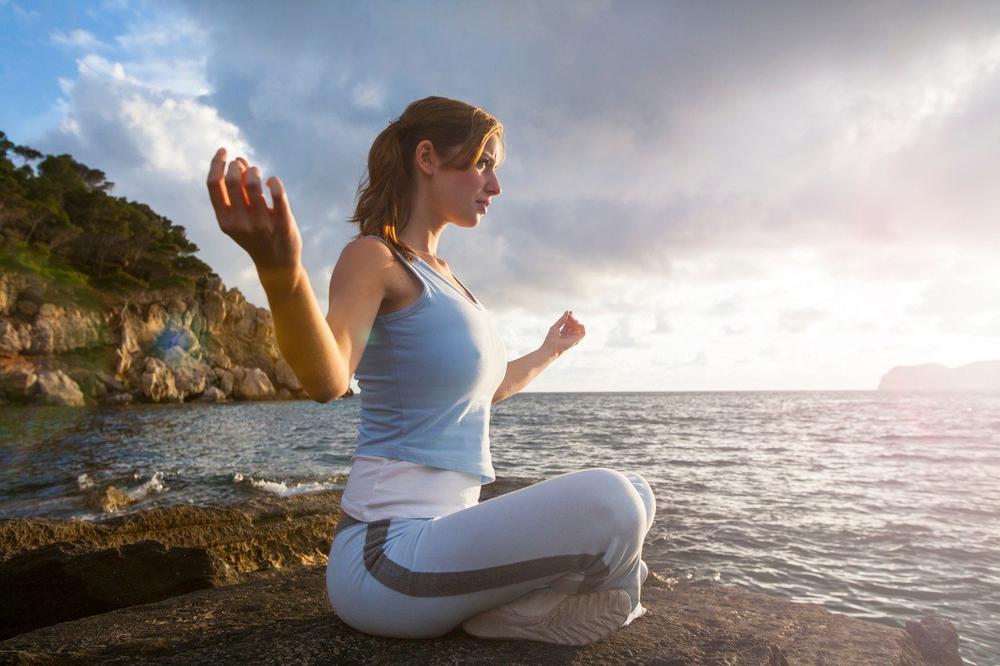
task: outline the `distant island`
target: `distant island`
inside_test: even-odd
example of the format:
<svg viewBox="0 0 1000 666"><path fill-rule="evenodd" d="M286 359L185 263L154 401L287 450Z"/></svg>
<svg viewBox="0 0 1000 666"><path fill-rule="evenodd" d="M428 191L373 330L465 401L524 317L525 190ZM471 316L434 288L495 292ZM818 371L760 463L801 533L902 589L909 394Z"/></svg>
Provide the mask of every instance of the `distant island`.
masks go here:
<svg viewBox="0 0 1000 666"><path fill-rule="evenodd" d="M1000 360L978 362L954 368L938 364L925 364L910 366L898 366L893 368L881 378L878 390L883 391L914 390L975 390L1000 391Z"/></svg>

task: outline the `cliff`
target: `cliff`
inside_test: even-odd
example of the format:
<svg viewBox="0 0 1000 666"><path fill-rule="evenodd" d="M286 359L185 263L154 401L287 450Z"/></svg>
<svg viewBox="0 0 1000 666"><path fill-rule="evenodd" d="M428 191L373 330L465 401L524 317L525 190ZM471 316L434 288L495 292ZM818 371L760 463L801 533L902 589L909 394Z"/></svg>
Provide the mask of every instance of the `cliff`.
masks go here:
<svg viewBox="0 0 1000 666"><path fill-rule="evenodd" d="M965 390L1000 391L1000 360L978 362L953 368L938 364L929 364L894 367L880 379L878 390L883 391L908 390Z"/></svg>
<svg viewBox="0 0 1000 666"><path fill-rule="evenodd" d="M803 604L730 586L682 585L663 571L651 571L641 594L648 613L606 640L583 647L565 647L526 641L482 640L466 634L459 627L437 640L400 640L362 634L339 620L327 600L324 571L332 530L340 515L338 491L284 498L268 498L228 507L178 506L113 518L98 524L43 519L0 521L0 663L122 662L193 663L403 663L728 664L894 664L900 666L960 663L957 631L947 622L930 616L902 627L874 623L829 612L816 604ZM484 500L524 485L506 481L484 487Z"/></svg>
<svg viewBox="0 0 1000 666"><path fill-rule="evenodd" d="M32 272L0 271L0 403L68 405L179 402L195 399L212 401L308 398L291 369L280 356L269 311L249 303L237 289L227 289L218 277L202 278L195 289L136 291L114 299L72 301Z"/></svg>

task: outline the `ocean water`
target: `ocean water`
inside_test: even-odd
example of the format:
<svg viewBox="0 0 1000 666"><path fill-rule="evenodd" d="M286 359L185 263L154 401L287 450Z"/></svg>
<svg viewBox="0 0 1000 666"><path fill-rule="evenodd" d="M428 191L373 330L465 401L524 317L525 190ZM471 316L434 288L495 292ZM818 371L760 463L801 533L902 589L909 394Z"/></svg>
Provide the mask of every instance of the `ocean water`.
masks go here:
<svg viewBox="0 0 1000 666"><path fill-rule="evenodd" d="M643 554L651 568L677 578L734 585L823 605L827 609L895 626L933 612L959 626L962 656L971 664L1000 664L1000 393L777 392L702 393L599 393L519 394L493 407L492 451L498 475L535 481L578 469L600 466L643 473L656 493L659 508ZM85 502L91 490L113 484L135 498L131 510L181 503L221 503L270 493L286 495L344 486L357 431L359 400L354 398L323 405L311 402L157 405L87 410L0 407L0 517L40 516L94 520L103 517Z"/></svg>

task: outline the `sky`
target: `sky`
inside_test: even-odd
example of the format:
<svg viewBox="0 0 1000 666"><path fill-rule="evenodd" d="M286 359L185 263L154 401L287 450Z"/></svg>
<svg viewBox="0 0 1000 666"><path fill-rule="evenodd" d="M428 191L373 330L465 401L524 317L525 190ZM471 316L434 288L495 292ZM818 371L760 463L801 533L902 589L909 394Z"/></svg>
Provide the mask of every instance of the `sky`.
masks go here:
<svg viewBox="0 0 1000 666"><path fill-rule="evenodd" d="M529 385L527 391L785 390L873 389L889 367L930 362L957 365L1000 357L1000 3L522 1L265 3L261 2L0 2L0 127L14 142L54 154L65 153L107 174L116 195L145 202L186 229L201 258L257 305L268 306L249 256L218 229L204 186L209 160L220 145L284 180L304 239L303 260L324 315L332 266L356 229L348 224L372 139L414 99L441 94L480 106L504 122L507 159L498 173L503 191L474 230L448 226L437 252L493 315L511 360L539 347L549 327L569 308L588 334Z"/></svg>

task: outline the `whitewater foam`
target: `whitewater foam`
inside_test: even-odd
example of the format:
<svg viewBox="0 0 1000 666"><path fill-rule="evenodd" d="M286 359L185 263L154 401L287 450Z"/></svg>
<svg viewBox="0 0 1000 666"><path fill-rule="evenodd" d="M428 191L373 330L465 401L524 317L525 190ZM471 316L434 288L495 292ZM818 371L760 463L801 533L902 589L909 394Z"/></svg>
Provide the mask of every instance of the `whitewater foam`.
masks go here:
<svg viewBox="0 0 1000 666"><path fill-rule="evenodd" d="M299 482L292 485L282 481L274 481L263 479L255 479L251 476L236 472L233 477L234 483L248 483L252 486L269 493L284 497L329 490L343 490L345 484L334 482Z"/></svg>
<svg viewBox="0 0 1000 666"><path fill-rule="evenodd" d="M169 489L163 481L163 477L162 472L155 472L150 479L136 488L128 489L124 491L133 501L138 501L144 498L151 493L162 493ZM138 478L140 474L136 473L133 478Z"/></svg>

